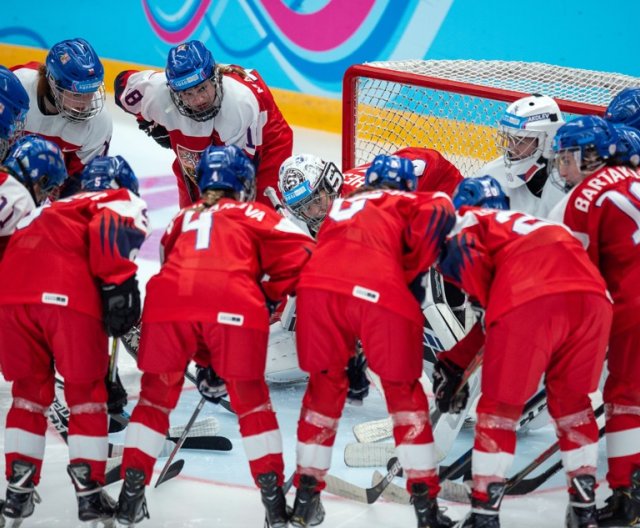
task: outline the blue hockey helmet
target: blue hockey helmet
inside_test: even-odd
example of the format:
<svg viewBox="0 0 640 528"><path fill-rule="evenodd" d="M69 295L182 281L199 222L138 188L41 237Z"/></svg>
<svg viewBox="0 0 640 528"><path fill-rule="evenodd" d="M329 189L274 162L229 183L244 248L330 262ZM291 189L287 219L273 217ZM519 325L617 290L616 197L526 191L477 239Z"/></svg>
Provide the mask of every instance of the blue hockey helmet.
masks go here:
<svg viewBox="0 0 640 528"><path fill-rule="evenodd" d="M197 121L205 121L211 119L219 112L222 101L222 86L221 75L217 68L213 56L203 43L197 40L193 40L171 48L169 52L165 72L172 100L177 107L180 113ZM205 82L211 83L212 89L208 90ZM194 87L200 87L194 92Z"/></svg>
<svg viewBox="0 0 640 528"><path fill-rule="evenodd" d="M139 182L128 162L120 155L115 156L100 156L93 159L84 169L81 175L81 188L85 191L92 192L112 189L125 188L139 196Z"/></svg>
<svg viewBox="0 0 640 528"><path fill-rule="evenodd" d="M15 74L4 66L0 66L0 162L5 158L12 144L15 139L23 129L26 117L29 107L29 98L26 91Z"/></svg>
<svg viewBox="0 0 640 528"><path fill-rule="evenodd" d="M84 121L97 115L103 108L105 99L104 84L104 68L97 54L88 42L80 37L56 43L50 50L46 58L46 66L47 76L56 107L62 116L72 121Z"/></svg>
<svg viewBox="0 0 640 528"><path fill-rule="evenodd" d="M453 196L453 204L456 209L466 205L505 210L509 209L508 200L500 184L496 179L489 175L476 178L467 178L461 181L456 190Z"/></svg>
<svg viewBox="0 0 640 528"><path fill-rule="evenodd" d="M593 172L604 165L616 152L616 141L617 137L614 128L609 122L598 116L591 115L577 117L568 122L557 130L553 143L553 149L556 154L556 162L558 159L557 154L563 151L573 152L576 157L577 164L581 171Z"/></svg>
<svg viewBox="0 0 640 528"><path fill-rule="evenodd" d="M391 188L407 191L415 191L417 186L417 179L414 173L414 167L411 160L397 156L392 156L381 154L376 156L371 164L367 169L365 175L365 185L373 187L380 187L385 186Z"/></svg>
<svg viewBox="0 0 640 528"><path fill-rule="evenodd" d="M629 165L636 167L640 164L640 130L626 125L616 125L614 126L617 137L615 159L618 164Z"/></svg>
<svg viewBox="0 0 640 528"><path fill-rule="evenodd" d="M62 152L58 146L54 143L34 134L30 134L19 138L13 145L4 164L31 193L35 201L38 205L51 193L63 183L68 176Z"/></svg>
<svg viewBox="0 0 640 528"><path fill-rule="evenodd" d="M608 106L605 112L605 119L616 124L623 124L640 130L640 87L635 87L631 88L625 88L614 97Z"/></svg>
<svg viewBox="0 0 640 528"><path fill-rule="evenodd" d="M196 169L196 177L200 191L203 193L208 190L222 190L231 191L237 195L239 201L246 202L254 199L256 190L255 168L252 162L240 148L234 145L224 146L209 146L203 153Z"/></svg>

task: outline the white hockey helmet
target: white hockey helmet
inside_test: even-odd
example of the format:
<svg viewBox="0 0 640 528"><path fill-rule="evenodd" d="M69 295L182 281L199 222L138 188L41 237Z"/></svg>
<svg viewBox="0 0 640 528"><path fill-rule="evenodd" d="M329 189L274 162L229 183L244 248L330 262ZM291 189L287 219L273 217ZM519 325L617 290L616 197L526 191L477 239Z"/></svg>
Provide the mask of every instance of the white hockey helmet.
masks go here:
<svg viewBox="0 0 640 528"><path fill-rule="evenodd" d="M516 101L508 106L498 125L499 144L503 151L506 184L510 188L516 188L530 181L538 171L546 168L552 156L552 146L554 135L558 128L564 124L564 119L556 102L548 96L535 94Z"/></svg>
<svg viewBox="0 0 640 528"><path fill-rule="evenodd" d="M316 229L324 219L334 199L338 196L344 180L343 175L333 163L326 162L317 156L310 154L301 154L288 157L280 167L278 185L283 198L284 205L293 215L304 222L312 229Z"/></svg>

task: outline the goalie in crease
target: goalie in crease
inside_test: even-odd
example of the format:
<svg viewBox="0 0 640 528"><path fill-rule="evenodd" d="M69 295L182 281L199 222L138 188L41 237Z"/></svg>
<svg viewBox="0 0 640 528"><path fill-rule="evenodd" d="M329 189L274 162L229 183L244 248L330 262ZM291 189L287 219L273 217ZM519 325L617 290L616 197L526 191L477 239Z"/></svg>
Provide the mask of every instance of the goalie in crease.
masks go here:
<svg viewBox="0 0 640 528"><path fill-rule="evenodd" d="M334 200L339 197L346 197L363 186L365 172L370 167L369 163L348 170L343 173L332 163L311 154L299 154L289 157L280 167L278 185L287 214L313 236L317 236L326 215ZM416 192L443 192L450 196L463 178L458 169L436 150L425 148L411 147L398 150L394 155L410 161L417 179ZM359 348L348 364L349 390L347 401L351 404L361 405L369 390L369 381L365 375L366 361ZM442 320L442 315L438 312L431 317L436 317L425 331L431 335L434 331L438 338L437 343L446 343L450 346L457 341L458 337L451 333L450 324ZM452 312L464 328L465 322L465 297L457 290L445 284L447 297L451 304L443 308ZM426 365L432 364L436 352L440 351L439 345L424 345L428 348L425 352Z"/></svg>

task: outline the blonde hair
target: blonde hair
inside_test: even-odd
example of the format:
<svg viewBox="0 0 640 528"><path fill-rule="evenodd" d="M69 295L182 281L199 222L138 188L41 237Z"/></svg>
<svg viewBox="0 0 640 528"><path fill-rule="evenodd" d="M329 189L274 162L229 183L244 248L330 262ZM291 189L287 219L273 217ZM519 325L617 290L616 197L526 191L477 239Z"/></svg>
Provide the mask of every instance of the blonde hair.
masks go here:
<svg viewBox="0 0 640 528"><path fill-rule="evenodd" d="M197 205L196 210L200 211L211 207L217 203L220 199L228 195L228 191L220 189L211 189L203 192L201 196L202 203Z"/></svg>

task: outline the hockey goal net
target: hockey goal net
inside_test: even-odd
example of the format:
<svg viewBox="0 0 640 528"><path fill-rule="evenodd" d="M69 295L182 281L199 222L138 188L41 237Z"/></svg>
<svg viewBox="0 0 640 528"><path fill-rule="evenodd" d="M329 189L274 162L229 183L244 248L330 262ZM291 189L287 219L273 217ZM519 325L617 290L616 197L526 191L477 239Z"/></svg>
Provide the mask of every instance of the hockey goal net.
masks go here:
<svg viewBox="0 0 640 528"><path fill-rule="evenodd" d="M464 176L471 176L487 162L499 156L496 143L496 126L509 103L536 92L556 99L567 120L578 114L602 114L611 99L625 87L640 86L640 79L623 75L562 67L539 63L495 61L445 60L410 60L406 61L374 62L350 67L345 74L343 84L343 170L369 162L378 153L390 154L403 147L414 146L434 148L458 166Z"/></svg>

